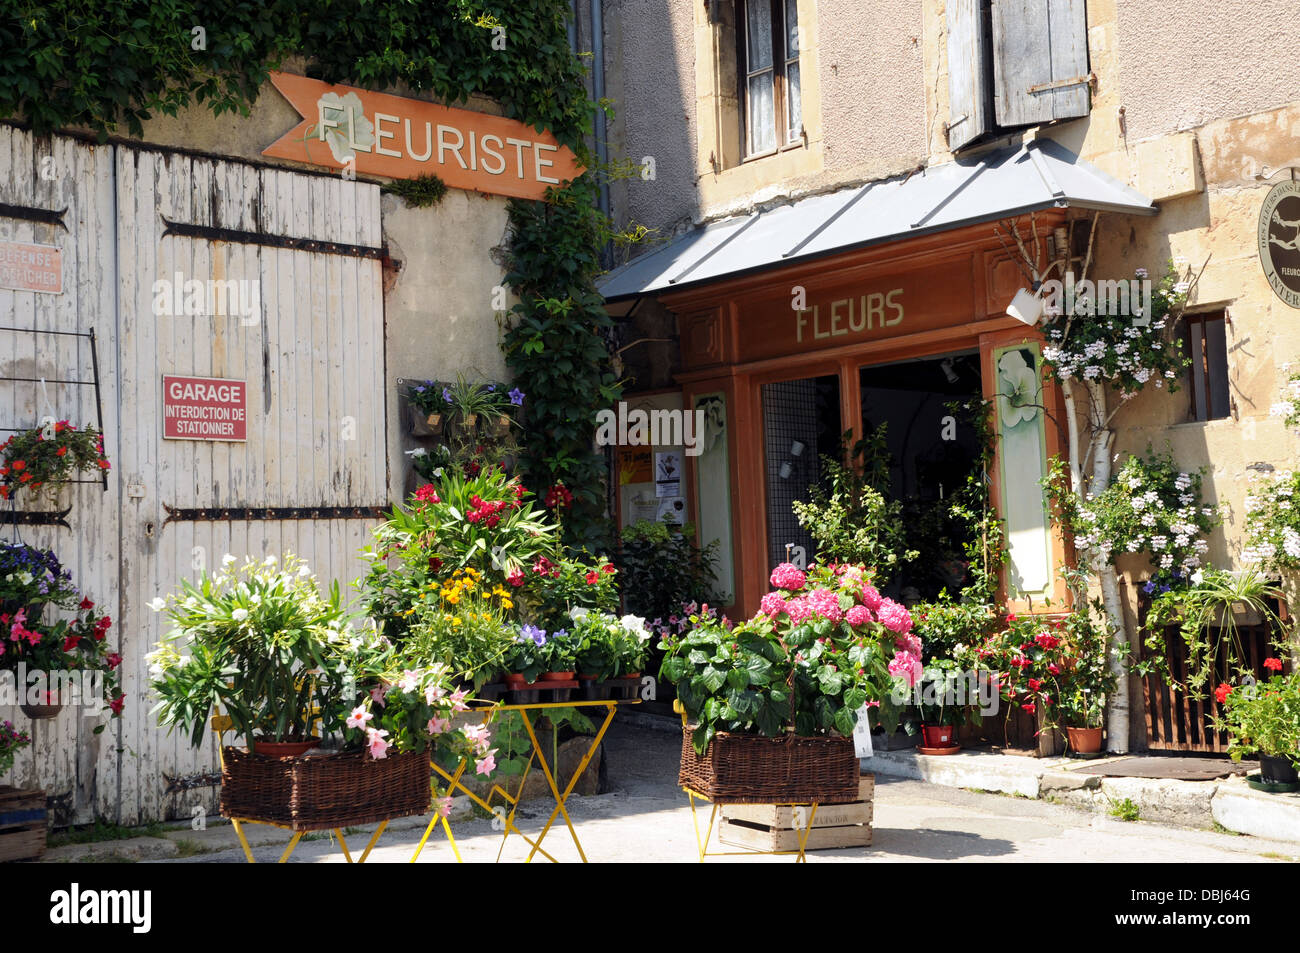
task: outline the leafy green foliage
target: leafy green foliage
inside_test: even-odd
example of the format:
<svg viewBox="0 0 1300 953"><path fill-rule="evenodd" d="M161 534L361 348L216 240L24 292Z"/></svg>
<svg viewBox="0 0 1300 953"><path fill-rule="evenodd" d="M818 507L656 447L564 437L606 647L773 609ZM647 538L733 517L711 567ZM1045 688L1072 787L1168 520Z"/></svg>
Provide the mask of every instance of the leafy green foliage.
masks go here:
<svg viewBox="0 0 1300 953"><path fill-rule="evenodd" d="M134 136L155 112L173 115L192 102L206 103L215 114L248 112L268 74L291 55L305 57L310 76L372 88L405 86L456 104L478 94L498 101L505 115L553 133L582 156L592 114L583 83L583 64L569 51L566 29L568 5L560 0L449 0L441 3L385 2L355 0L122 0L104 5L77 0L16 0L0 18L0 117L27 119L38 133L80 124L106 136L124 122ZM495 25L505 27L505 49L493 48ZM194 49L194 26L205 30L206 49Z"/></svg>
<svg viewBox="0 0 1300 953"><path fill-rule="evenodd" d="M680 611L684 605L716 600L716 565L718 544L716 540L701 548L695 544L695 528L688 523L680 528L663 523L640 520L622 529L620 549L616 561L620 571L625 603L628 611L650 619L666 619Z"/></svg>
<svg viewBox="0 0 1300 953"><path fill-rule="evenodd" d="M883 492L888 490L888 464L881 466L879 449L883 444L886 426L882 424L876 432L857 441L844 461L828 456L822 456L824 479L810 489L808 502L796 501L791 505L800 524L818 543L817 557L824 562L860 563L867 566L877 585L886 582L900 562L906 562L916 555L908 549L900 502L886 499Z"/></svg>
<svg viewBox="0 0 1300 953"><path fill-rule="evenodd" d="M511 267L506 280L520 300L506 317L503 346L507 364L528 393L523 425L525 450L522 461L529 485L542 490L562 484L572 498L555 506L562 519L566 544L604 550L610 543L605 497L607 468L603 454L593 450L597 410L615 404L623 390L613 370L607 338L614 326L594 285L601 270L599 255L609 223L598 207L595 175L586 173L564 190L551 189L545 202L514 200L510 203Z"/></svg>
<svg viewBox="0 0 1300 953"><path fill-rule="evenodd" d="M447 191L447 186L440 177L430 174L411 179L396 180L383 185L382 191L395 195L402 199L407 206L425 208L434 206L440 203Z"/></svg>

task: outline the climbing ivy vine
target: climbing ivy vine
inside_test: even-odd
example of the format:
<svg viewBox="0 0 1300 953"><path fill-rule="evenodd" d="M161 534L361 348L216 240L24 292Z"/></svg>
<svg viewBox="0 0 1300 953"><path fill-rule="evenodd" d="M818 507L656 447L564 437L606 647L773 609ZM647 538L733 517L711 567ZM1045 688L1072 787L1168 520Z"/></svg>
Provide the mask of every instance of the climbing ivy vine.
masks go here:
<svg viewBox="0 0 1300 953"><path fill-rule="evenodd" d="M123 127L136 136L155 113L174 115L192 103L206 104L214 114L248 113L271 70L286 66L323 80L374 88L404 87L459 104L478 94L494 100L506 116L551 132L589 167L595 165L587 145L594 107L585 90L585 64L569 49L565 0L114 0L12 0L0 14L0 117L24 120L38 133L69 127L88 127L104 138ZM600 248L610 239L625 243L629 234L614 234L597 206L597 173L591 171L567 188L553 190L546 201L512 201L509 283L520 300L505 322L503 348L520 386L527 392L525 473L530 488L555 501L569 543L605 543L604 462L593 446L595 412L619 397L605 336L612 325L595 288Z"/></svg>

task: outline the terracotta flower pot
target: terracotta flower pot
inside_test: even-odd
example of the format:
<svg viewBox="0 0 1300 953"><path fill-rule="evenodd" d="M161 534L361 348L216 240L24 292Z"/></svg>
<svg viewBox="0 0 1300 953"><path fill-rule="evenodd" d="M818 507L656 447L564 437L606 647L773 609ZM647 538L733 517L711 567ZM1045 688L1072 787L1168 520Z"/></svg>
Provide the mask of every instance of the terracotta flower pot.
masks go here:
<svg viewBox="0 0 1300 953"><path fill-rule="evenodd" d="M942 748L951 747L956 744L955 730L953 726L946 725L930 726L922 726L922 732L925 746L929 748Z"/></svg>
<svg viewBox="0 0 1300 953"><path fill-rule="evenodd" d="M320 738L314 737L305 741L285 742L265 741L261 739L255 739L253 743L253 753L261 756L275 758L285 758L300 757L308 751L319 746Z"/></svg>
<svg viewBox="0 0 1300 953"><path fill-rule="evenodd" d="M558 672L549 672L543 673L540 677L542 681L570 681L574 679L575 675L575 671L560 671Z"/></svg>
<svg viewBox="0 0 1300 953"><path fill-rule="evenodd" d="M505 681L508 687L512 689L517 690L534 683L527 681L525 675L518 673L509 673L505 675Z"/></svg>
<svg viewBox="0 0 1300 953"><path fill-rule="evenodd" d="M1097 753L1102 751L1103 729L1099 727L1093 728L1066 727L1066 731L1068 738L1069 748L1076 753Z"/></svg>
<svg viewBox="0 0 1300 953"><path fill-rule="evenodd" d="M632 678L640 679L641 675L640 670L635 672L629 672L620 677L631 679Z"/></svg>

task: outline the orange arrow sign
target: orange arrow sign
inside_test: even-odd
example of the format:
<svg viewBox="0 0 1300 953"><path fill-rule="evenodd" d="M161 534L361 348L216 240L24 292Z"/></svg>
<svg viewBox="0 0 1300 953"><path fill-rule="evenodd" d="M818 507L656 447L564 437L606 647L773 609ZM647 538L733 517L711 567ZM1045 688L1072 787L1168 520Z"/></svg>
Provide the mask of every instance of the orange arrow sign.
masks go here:
<svg viewBox="0 0 1300 953"><path fill-rule="evenodd" d="M436 174L450 187L530 199L542 199L547 188L578 177L584 170L571 150L559 144L551 133L539 133L519 121L272 71L271 82L304 119L263 151L263 155L397 179Z"/></svg>

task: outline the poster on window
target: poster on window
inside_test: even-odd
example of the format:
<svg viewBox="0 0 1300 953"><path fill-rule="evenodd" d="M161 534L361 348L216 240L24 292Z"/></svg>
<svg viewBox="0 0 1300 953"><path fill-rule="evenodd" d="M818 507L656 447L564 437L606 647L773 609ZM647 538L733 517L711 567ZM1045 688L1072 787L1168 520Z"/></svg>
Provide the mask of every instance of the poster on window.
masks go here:
<svg viewBox="0 0 1300 953"><path fill-rule="evenodd" d="M682 454L678 451L655 452L655 471L656 495L661 498L678 496L681 494L682 464Z"/></svg>
<svg viewBox="0 0 1300 953"><path fill-rule="evenodd" d="M993 356L997 383L996 424L1000 438L1000 473L1002 508L1007 530L1009 590L1014 597L1049 595L1052 584L1050 525L1046 499L1040 483L1046 474L1046 439L1039 350L1035 343L995 349Z"/></svg>

